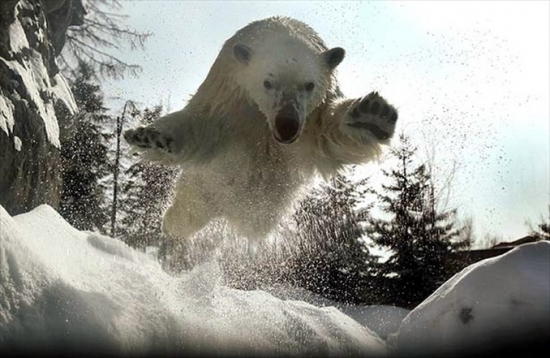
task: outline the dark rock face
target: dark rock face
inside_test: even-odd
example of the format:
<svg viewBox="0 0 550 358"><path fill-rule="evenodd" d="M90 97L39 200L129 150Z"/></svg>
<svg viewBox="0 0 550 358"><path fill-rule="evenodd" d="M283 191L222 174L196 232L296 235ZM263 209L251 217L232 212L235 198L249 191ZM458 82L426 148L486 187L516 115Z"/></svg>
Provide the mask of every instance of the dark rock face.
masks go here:
<svg viewBox="0 0 550 358"><path fill-rule="evenodd" d="M72 13L77 2L81 6L80 0L2 0L0 6L0 204L12 215L25 212L41 204L46 203L57 209L60 197L60 156L59 121L68 122L76 110L76 106L68 85L60 73L55 62L55 56L61 51L68 26L74 23ZM54 26L51 21L59 21Z"/></svg>

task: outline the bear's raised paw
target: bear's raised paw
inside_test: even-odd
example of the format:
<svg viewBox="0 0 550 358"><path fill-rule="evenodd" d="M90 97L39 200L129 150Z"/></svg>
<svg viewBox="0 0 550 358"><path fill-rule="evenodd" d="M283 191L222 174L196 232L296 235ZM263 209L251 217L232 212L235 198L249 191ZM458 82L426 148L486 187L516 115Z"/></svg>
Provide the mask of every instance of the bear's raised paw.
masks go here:
<svg viewBox="0 0 550 358"><path fill-rule="evenodd" d="M154 148L165 151L169 153L174 153L174 139L160 132L154 128L150 127L139 127L135 129L130 129L124 132L124 137L127 142L131 145L133 145L143 149L149 149Z"/></svg>
<svg viewBox="0 0 550 358"><path fill-rule="evenodd" d="M348 110L343 124L348 125L348 130L357 131L367 131L373 134L379 140L385 140L391 138L393 135L398 117L397 110L382 97L377 92L373 92L365 96L356 100ZM357 133L361 135L365 133Z"/></svg>

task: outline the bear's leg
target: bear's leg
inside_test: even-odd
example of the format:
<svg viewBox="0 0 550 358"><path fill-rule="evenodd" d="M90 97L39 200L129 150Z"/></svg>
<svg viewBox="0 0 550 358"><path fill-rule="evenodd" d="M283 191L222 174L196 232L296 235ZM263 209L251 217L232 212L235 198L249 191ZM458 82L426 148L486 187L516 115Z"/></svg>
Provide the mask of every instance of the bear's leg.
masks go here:
<svg viewBox="0 0 550 358"><path fill-rule="evenodd" d="M168 114L148 125L125 131L124 137L128 143L138 150L146 153L145 158L154 161L164 161L168 163L181 163L191 161L198 163L208 162L222 150L226 141L227 131L222 118L210 117L204 117L204 114L194 112L186 107L182 110Z"/></svg>
<svg viewBox="0 0 550 358"><path fill-rule="evenodd" d="M160 118L151 124L133 129L126 130L124 133L125 140L131 145L141 149L157 149L161 152L170 153L177 153L184 147L183 138L186 133L194 133L193 127L194 123L186 114L186 110L182 110L171 113Z"/></svg>
<svg viewBox="0 0 550 358"><path fill-rule="evenodd" d="M331 176L335 174L346 164L364 164L374 159L381 153L381 145L389 144L391 138L394 134L398 115L396 109L375 91L363 97L356 99L337 99L332 101L322 113L320 124L315 137L319 140L315 142L318 157L317 168L324 176Z"/></svg>
<svg viewBox="0 0 550 358"><path fill-rule="evenodd" d="M175 152L173 137L162 133L154 127L148 126L150 127L139 127L135 129L130 129L124 132L124 139L130 144L142 149L147 149L154 148L171 153Z"/></svg>
<svg viewBox="0 0 550 358"><path fill-rule="evenodd" d="M348 109L343 120L344 130L349 134L357 138L368 139L372 134L378 141L384 141L392 137L394 132L396 123L398 116L396 109L376 92L372 92L366 96L355 100Z"/></svg>
<svg viewBox="0 0 550 358"><path fill-rule="evenodd" d="M168 235L187 239L208 224L216 215L217 211L205 200L206 196L201 192L200 188L187 180L180 178L176 186L172 203L164 215L162 227L162 232Z"/></svg>
<svg viewBox="0 0 550 358"><path fill-rule="evenodd" d="M188 204L184 204L181 200L175 200L163 216L162 230L165 235L181 238L188 239L206 225L212 219L209 217L201 216L199 213L195 212L193 206Z"/></svg>
<svg viewBox="0 0 550 358"><path fill-rule="evenodd" d="M264 210L261 208L257 208L256 212L240 213L242 215L234 215L239 213L238 210L234 211L230 214L225 216L229 223L235 230L237 234L248 239L250 248L255 248L263 242L277 225L281 218L277 210Z"/></svg>

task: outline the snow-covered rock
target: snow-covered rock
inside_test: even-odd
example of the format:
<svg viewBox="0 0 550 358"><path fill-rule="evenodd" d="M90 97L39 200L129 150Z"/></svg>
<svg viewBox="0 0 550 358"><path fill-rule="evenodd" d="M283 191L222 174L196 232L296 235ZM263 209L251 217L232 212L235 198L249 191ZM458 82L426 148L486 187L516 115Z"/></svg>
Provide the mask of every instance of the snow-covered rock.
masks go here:
<svg viewBox="0 0 550 358"><path fill-rule="evenodd" d="M545 343L550 343L550 241L542 241L535 243L522 245L503 255L478 262L466 268L444 284L404 319L397 334L391 340L399 353L408 354L412 352L436 354L440 357L443 353L456 352L468 353L501 347Z"/></svg>
<svg viewBox="0 0 550 358"><path fill-rule="evenodd" d="M318 307L304 302L279 299L266 292L236 290L223 286L217 264L213 263L201 266L191 272L178 277L168 275L150 255L133 250L118 240L88 232L81 232L71 227L51 207L43 205L29 213L11 217L0 205L0 347L7 351L22 350L77 352L103 352L119 354L201 353L216 354L268 354L322 356L346 355L379 356L386 354L385 344L376 334L333 307Z"/></svg>

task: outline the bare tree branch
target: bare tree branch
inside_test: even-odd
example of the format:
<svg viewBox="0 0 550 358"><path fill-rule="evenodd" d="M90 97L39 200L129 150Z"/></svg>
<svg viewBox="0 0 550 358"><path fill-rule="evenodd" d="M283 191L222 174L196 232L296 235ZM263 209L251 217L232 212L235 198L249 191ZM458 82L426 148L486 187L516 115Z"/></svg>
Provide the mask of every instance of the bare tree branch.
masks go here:
<svg viewBox="0 0 550 358"><path fill-rule="evenodd" d="M94 72L100 76L118 79L128 74L135 76L142 70L139 65L126 62L115 54L114 50L129 48L130 50L143 49L146 41L152 33L138 31L129 27L125 24L128 16L116 12L122 8L119 0L82 0L85 14L82 24L70 26L67 31L65 47L59 56L61 70L69 78L74 77L75 69L81 61L91 64Z"/></svg>

